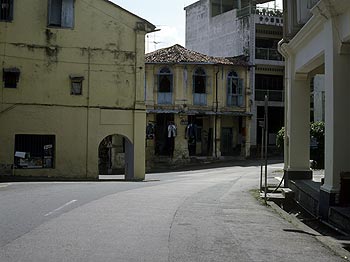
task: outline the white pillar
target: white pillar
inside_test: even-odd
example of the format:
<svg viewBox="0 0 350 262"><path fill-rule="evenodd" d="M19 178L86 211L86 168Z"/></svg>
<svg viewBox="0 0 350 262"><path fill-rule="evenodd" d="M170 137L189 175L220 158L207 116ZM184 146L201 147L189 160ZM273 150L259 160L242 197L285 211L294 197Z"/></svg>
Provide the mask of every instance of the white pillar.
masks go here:
<svg viewBox="0 0 350 262"><path fill-rule="evenodd" d="M287 94L286 99L286 118L285 122L286 134L285 147L286 151L285 160L285 170L287 174L287 179L309 179L312 177L312 173L309 167L310 151L309 147L310 145L310 83L307 74L295 74L293 70L293 63L290 63L291 67L289 77L287 78L286 89Z"/></svg>
<svg viewBox="0 0 350 262"><path fill-rule="evenodd" d="M350 132L349 109L350 87L349 89L350 77L349 71L350 65L350 56L347 54L339 54L339 49L341 44L336 30L332 25L332 21L328 21L325 25L325 29L331 37L327 37L325 59L325 83L326 103L325 128L326 132L325 137L325 182L321 189L326 193L331 194L339 192L340 188L340 173L346 171L350 171L350 163L348 153L350 146Z"/></svg>

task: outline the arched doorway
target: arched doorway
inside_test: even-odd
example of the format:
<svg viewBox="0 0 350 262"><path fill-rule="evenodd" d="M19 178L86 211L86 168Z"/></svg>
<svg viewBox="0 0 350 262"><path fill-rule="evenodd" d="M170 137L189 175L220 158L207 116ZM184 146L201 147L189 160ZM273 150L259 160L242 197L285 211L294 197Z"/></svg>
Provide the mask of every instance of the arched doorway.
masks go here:
<svg viewBox="0 0 350 262"><path fill-rule="evenodd" d="M98 160L99 177L109 179L133 179L134 174L133 170L134 162L133 149L133 145L127 137L117 134L106 136L100 143L98 151L98 155L99 161Z"/></svg>

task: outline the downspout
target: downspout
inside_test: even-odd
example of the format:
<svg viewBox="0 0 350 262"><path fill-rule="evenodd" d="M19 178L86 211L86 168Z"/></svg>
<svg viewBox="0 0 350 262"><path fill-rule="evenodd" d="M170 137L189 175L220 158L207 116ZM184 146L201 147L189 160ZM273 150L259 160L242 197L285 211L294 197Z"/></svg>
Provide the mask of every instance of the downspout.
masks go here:
<svg viewBox="0 0 350 262"><path fill-rule="evenodd" d="M87 114L86 119L87 117L86 126L86 178L88 178L88 166L89 148L89 118L90 100L90 80L91 62L91 50L89 46L88 51L88 70L87 89Z"/></svg>
<svg viewBox="0 0 350 262"><path fill-rule="evenodd" d="M217 122L218 104L218 77L219 69L217 69L217 72L215 74L215 112L214 129L214 142L215 158L219 157L217 155Z"/></svg>

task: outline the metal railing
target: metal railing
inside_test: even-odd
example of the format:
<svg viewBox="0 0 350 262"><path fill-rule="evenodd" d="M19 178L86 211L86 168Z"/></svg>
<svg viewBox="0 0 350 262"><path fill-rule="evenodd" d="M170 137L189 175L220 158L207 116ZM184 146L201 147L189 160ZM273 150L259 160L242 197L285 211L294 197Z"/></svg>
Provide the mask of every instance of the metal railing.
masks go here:
<svg viewBox="0 0 350 262"><path fill-rule="evenodd" d="M271 8L257 7L251 6L247 6L243 8L238 10L237 11L237 17L243 17L248 16L252 14L263 15L263 16L278 17L282 18L283 16L283 10ZM311 1L313 0L309 0Z"/></svg>
<svg viewBox="0 0 350 262"><path fill-rule="evenodd" d="M283 61L283 56L279 53L277 49L269 48L256 48L256 52L255 57L257 59L270 60Z"/></svg>
<svg viewBox="0 0 350 262"><path fill-rule="evenodd" d="M262 90L256 89L255 92L255 101L264 101L266 94L268 97L269 101L278 102L284 102L284 91L282 90Z"/></svg>

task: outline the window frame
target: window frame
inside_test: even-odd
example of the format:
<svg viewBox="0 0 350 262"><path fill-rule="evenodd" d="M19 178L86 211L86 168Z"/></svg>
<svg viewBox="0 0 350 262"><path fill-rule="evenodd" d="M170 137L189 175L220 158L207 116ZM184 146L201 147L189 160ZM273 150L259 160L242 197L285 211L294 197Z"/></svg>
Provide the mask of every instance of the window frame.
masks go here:
<svg viewBox="0 0 350 262"><path fill-rule="evenodd" d="M4 0L0 0L0 22L12 22L14 18L14 0ZM8 5L9 3L9 10L6 18L3 18L3 12L2 5L6 3L3 2L7 1L7 3Z"/></svg>
<svg viewBox="0 0 350 262"><path fill-rule="evenodd" d="M83 86L84 76L78 75L70 75L70 94L75 96L79 96L83 95ZM80 92L75 92L76 87L74 87L74 84L80 84Z"/></svg>
<svg viewBox="0 0 350 262"><path fill-rule="evenodd" d="M17 68L3 68L3 86L4 88L15 89L18 87L18 84L20 76L20 70ZM12 81L7 80L7 77L11 77L9 76L13 77Z"/></svg>
<svg viewBox="0 0 350 262"><path fill-rule="evenodd" d="M227 106L233 106L244 107L244 92L243 79L239 78L238 74L233 70L230 70L227 76L227 98L231 97L231 99L227 99ZM233 86L234 82L236 85L236 89L234 93Z"/></svg>
<svg viewBox="0 0 350 262"><path fill-rule="evenodd" d="M17 169L55 169L56 143L56 135L40 134L15 134L14 149L14 167Z"/></svg>
<svg viewBox="0 0 350 262"><path fill-rule="evenodd" d="M205 69L201 67L197 67L194 71L193 76L193 93L196 94L206 94L207 92L207 75ZM198 82L197 79L198 78L203 78L202 81ZM204 91L198 91L198 89L203 89L204 87ZM202 87L198 86L197 85L197 81L199 85L203 85Z"/></svg>
<svg viewBox="0 0 350 262"><path fill-rule="evenodd" d="M157 87L157 92L162 93L172 93L173 91L173 73L171 69L167 66L165 66L159 69L161 70L158 71L157 78L158 82ZM170 83L169 84L169 91L161 91L161 84L162 78L164 78L168 79Z"/></svg>
<svg viewBox="0 0 350 262"><path fill-rule="evenodd" d="M75 0L48 0L47 17L47 27L60 29L74 29L75 21ZM59 24L53 23L52 18L51 20L53 9L53 1L60 1L60 20ZM68 17L71 16L71 20L69 22L67 18ZM70 6L72 8L69 8L69 4Z"/></svg>

